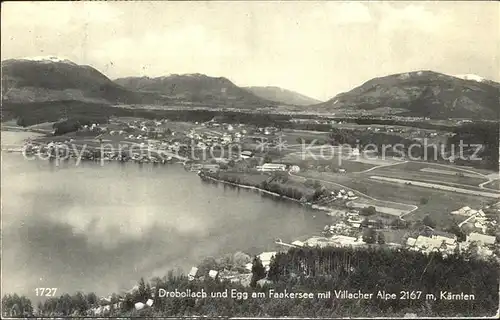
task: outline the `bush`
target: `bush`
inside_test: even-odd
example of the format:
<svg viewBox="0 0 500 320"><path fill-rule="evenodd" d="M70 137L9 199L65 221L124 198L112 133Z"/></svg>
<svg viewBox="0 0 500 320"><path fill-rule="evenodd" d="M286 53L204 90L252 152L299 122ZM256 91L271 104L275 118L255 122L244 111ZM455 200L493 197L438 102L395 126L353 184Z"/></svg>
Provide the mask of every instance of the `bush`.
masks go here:
<svg viewBox="0 0 500 320"><path fill-rule="evenodd" d="M423 224L429 227L434 228L436 227L436 222L433 220L432 219L428 214L427 217L426 215L422 221Z"/></svg>
<svg viewBox="0 0 500 320"><path fill-rule="evenodd" d="M360 214L366 216L374 215L377 212L375 207L373 206L367 206L369 207L365 207L360 210Z"/></svg>

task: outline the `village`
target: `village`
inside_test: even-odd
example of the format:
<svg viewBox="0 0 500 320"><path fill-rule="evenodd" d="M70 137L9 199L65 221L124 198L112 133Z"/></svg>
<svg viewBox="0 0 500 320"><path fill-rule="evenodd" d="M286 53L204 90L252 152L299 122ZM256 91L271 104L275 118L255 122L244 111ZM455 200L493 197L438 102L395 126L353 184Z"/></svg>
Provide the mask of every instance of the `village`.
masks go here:
<svg viewBox="0 0 500 320"><path fill-rule="evenodd" d="M33 139L26 144L24 151L29 155L41 153L66 162L72 158L90 161L111 161L160 164L178 163L203 178L210 178L216 183L230 184L236 187L247 187L299 202L311 209L312 214L325 214L331 217L331 222L315 235L306 235L300 239L275 239L276 251L267 251L256 255L267 271L272 259L278 252L292 248L323 247L351 247L355 248L378 247L394 250L411 250L425 254L438 253L445 257L456 254L483 259L500 259L498 237L499 232L500 202L492 201L478 205L473 201L470 206L465 206L440 214L446 217L446 224L437 226L413 215L419 206L376 199L356 189L343 184L350 175L358 176L366 171L399 164L375 163L349 162L352 157L359 155L359 150L351 149L344 163L333 165L322 160L305 162L291 158L298 150L297 140L307 133L280 130L275 127L260 127L249 125L219 122L215 119L204 123L171 122L167 120L153 121L119 118L104 124L83 125L78 131L58 136L50 136ZM243 254L235 264L212 264L212 268L193 266L187 276L192 281L198 281L208 278L250 286L252 275L253 257ZM123 299L111 302L111 297L106 297L89 312L93 315L104 315L112 309L120 308ZM471 173L453 172L453 176L445 171L420 166L416 172L421 175L440 173L444 176L459 179L467 179ZM136 302L135 310L141 310L152 306L154 295L153 291L151 299ZM369 126L363 129L390 132L404 130L389 126L381 127ZM258 280L259 286L270 282L268 278ZM435 137L435 133L424 133L429 137ZM308 138L313 138L316 134L310 132ZM421 199L420 206L427 204Z"/></svg>
<svg viewBox="0 0 500 320"><path fill-rule="evenodd" d="M192 267L187 275L189 281L203 281L207 279L240 284L245 287L250 286L253 273L254 259L258 259L267 273L274 258L279 252L283 252L291 248L315 248L336 247L361 248L371 246L376 246L390 250L407 250L419 252L426 255L433 254L439 254L444 258L455 254L464 256L466 261L473 257L477 259L493 259L500 261L500 247L497 238L480 232L484 226L497 226L497 221L491 218L491 213L500 214L500 201L484 208L476 210L467 207L459 208L449 214L462 216L466 219L459 226L468 230L475 230L459 238L455 235L428 227L422 228L411 236L406 236L402 243L386 242L381 235L388 228L380 225L380 221L363 218L358 210L348 210L342 215L344 219L334 224L325 226L322 236L314 236L302 241L297 239L288 244L278 238L275 240L278 250L263 252L253 257L242 252L238 252L233 255L226 255L218 259L208 258L202 261L200 265ZM111 303L112 296L100 298L100 305L89 310L88 314L96 316L109 314L111 310L120 308L124 300L123 296L117 298L119 302ZM144 301L139 301L134 304L135 310L139 311L152 307L156 294L156 287L151 287L151 297ZM262 287L273 283L267 276L257 281L257 285ZM137 292L139 286L135 286L130 290L126 291L123 295ZM466 229L470 226L475 229Z"/></svg>

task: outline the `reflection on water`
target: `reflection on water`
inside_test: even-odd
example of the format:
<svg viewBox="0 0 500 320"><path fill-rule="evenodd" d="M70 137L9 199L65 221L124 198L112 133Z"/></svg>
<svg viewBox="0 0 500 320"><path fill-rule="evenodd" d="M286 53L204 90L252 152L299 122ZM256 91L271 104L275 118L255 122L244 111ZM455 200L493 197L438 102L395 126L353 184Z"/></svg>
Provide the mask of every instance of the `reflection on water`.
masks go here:
<svg viewBox="0 0 500 320"><path fill-rule="evenodd" d="M24 160L20 154L2 153L2 255L3 291L26 294L33 298L35 287L57 287L59 292L92 291L102 295L130 288L142 276L165 275L168 270L180 268L184 270L208 256L216 256L241 250L253 254L276 248L273 239L278 237L286 241L305 235L318 232L327 222L328 216L309 211L297 204L258 196L252 191L240 190L202 183L198 177L176 165L163 166L111 163L102 166L98 163L84 162L77 166L73 160L55 166L52 162L37 160ZM24 133L2 132L2 140L25 138Z"/></svg>

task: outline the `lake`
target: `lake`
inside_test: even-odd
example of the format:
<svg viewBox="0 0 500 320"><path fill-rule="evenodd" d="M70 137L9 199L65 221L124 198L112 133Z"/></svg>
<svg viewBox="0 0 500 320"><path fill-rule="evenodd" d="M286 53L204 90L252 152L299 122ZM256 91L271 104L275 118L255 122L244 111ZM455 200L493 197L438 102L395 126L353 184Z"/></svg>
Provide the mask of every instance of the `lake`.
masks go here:
<svg viewBox="0 0 500 320"><path fill-rule="evenodd" d="M312 211L296 203L261 196L253 191L203 183L195 173L185 171L180 165L161 165L107 162L102 166L97 162L82 162L76 167L74 159L56 166L54 162L40 160L27 160L19 153L2 153L2 291L26 295L37 302L34 291L38 287L58 288L57 294L93 291L100 296L131 288L141 277L164 276L170 270L188 270L206 257L241 251L252 255L278 249L273 240L279 236L284 242L319 233L324 225L332 221L324 213ZM8 144L19 143L32 134L24 132L8 132L2 131L2 143Z"/></svg>

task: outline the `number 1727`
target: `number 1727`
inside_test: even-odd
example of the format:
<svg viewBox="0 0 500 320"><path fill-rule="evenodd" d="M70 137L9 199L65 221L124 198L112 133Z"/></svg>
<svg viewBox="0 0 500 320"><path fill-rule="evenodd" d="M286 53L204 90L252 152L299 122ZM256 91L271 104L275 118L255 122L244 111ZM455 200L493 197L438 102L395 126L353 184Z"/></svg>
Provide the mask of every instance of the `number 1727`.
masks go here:
<svg viewBox="0 0 500 320"><path fill-rule="evenodd" d="M58 288L36 288L35 290L36 296L40 296L53 297L55 296L57 289Z"/></svg>

